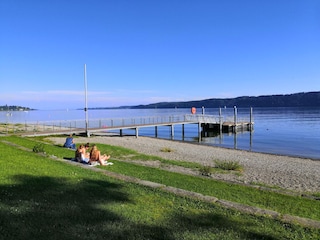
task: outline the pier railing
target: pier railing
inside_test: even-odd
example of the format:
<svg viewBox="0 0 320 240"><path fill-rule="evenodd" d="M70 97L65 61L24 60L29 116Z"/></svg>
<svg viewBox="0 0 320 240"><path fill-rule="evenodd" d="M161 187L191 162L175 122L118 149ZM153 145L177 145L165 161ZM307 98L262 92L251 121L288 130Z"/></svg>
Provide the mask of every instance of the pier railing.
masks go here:
<svg viewBox="0 0 320 240"><path fill-rule="evenodd" d="M193 122L208 123L219 123L219 122L221 119L221 117L217 117L212 115L196 114L188 114L190 115L185 115L187 121Z"/></svg>
<svg viewBox="0 0 320 240"><path fill-rule="evenodd" d="M194 114L188 114L190 115L185 115L186 119L186 121L196 122L203 123L219 123L230 122L234 122L235 120L234 116L216 116L212 115ZM236 121L239 122L248 122L251 120L247 117L238 117L238 115Z"/></svg>
<svg viewBox="0 0 320 240"><path fill-rule="evenodd" d="M137 126L138 125L142 126L162 124L170 124L186 122L197 122L196 118L192 118L188 115L163 115L161 116L147 116L139 117L121 118L89 119L88 124L88 129L94 129L101 128L99 129L109 128ZM7 125L0 130L5 133L34 132L60 132L69 130L71 131L79 129L85 129L85 120L81 119L76 120L56 120L48 121L26 122L23 124L13 124Z"/></svg>
<svg viewBox="0 0 320 240"><path fill-rule="evenodd" d="M164 124L169 124L176 123L192 121L187 119L186 115L170 115L168 116L145 116L143 117L125 118L101 119L95 120L90 120L89 123L89 128L98 128L119 127L130 126L143 125Z"/></svg>

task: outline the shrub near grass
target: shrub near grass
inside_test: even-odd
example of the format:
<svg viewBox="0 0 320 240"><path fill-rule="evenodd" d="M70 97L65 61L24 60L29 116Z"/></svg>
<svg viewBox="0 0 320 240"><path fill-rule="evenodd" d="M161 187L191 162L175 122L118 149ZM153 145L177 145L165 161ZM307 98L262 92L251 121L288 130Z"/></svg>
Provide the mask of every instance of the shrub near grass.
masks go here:
<svg viewBox="0 0 320 240"><path fill-rule="evenodd" d="M2 167L0 173L0 230L1 238L8 240L25 239L121 239L169 239L268 239L315 239L320 234L319 230L313 230L290 224L286 224L267 218L248 215L220 207L216 205L180 197L154 189L112 179L100 173L59 162L28 152L4 144L0 142L0 163Z"/></svg>
<svg viewBox="0 0 320 240"><path fill-rule="evenodd" d="M214 172L226 173L228 173L224 171L236 171L242 172L243 171L243 167L238 163L240 162L230 161L215 160L214 162L215 164L215 169L210 166L205 165L200 167L199 171L201 175L206 176L212 176L210 175ZM220 172L219 170L220 168ZM221 171L222 169L223 171Z"/></svg>
<svg viewBox="0 0 320 240"><path fill-rule="evenodd" d="M238 163L240 162L234 161L226 161L218 160L214 160L215 166L217 168L224 170L243 171L243 167Z"/></svg>
<svg viewBox="0 0 320 240"><path fill-rule="evenodd" d="M200 174L204 176L211 176L212 171L212 167L210 166L202 166L199 170Z"/></svg>
<svg viewBox="0 0 320 240"><path fill-rule="evenodd" d="M38 153L44 153L45 152L44 145L45 144L40 143L36 144L33 148L33 152Z"/></svg>

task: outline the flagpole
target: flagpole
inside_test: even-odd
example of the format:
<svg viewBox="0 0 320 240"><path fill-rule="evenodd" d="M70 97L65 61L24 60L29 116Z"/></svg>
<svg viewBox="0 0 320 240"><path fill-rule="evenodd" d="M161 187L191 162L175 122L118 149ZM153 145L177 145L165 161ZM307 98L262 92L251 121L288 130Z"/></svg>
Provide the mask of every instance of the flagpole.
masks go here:
<svg viewBox="0 0 320 240"><path fill-rule="evenodd" d="M89 136L90 138L90 135L88 131L88 111L87 96L87 83L86 64L84 64L84 77L85 93L85 109L84 107L85 115L85 132L88 138Z"/></svg>

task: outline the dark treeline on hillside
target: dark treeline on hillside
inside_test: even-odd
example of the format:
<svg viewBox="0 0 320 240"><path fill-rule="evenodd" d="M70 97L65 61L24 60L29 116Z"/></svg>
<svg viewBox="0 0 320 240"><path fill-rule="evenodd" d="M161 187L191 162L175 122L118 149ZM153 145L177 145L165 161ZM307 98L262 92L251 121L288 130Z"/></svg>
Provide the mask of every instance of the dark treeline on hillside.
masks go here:
<svg viewBox="0 0 320 240"><path fill-rule="evenodd" d="M34 110L27 107L17 106L12 105L14 106L2 105L4 106L0 106L0 111L25 111Z"/></svg>
<svg viewBox="0 0 320 240"><path fill-rule="evenodd" d="M195 107L200 108L203 106L207 108L227 107L231 107L235 106L240 107L311 107L320 106L320 92L302 92L304 93L299 93L283 95L270 95L253 97L251 96L245 96L234 98L229 98L223 99L215 98L195 101L179 102L161 102L152 104L127 107L126 108L136 109L143 108L186 108Z"/></svg>

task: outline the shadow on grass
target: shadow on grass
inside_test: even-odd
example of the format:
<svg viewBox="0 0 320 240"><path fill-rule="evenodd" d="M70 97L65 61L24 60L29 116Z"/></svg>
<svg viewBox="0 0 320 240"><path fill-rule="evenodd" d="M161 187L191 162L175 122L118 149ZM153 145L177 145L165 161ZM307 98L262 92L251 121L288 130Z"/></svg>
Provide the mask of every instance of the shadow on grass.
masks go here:
<svg viewBox="0 0 320 240"><path fill-rule="evenodd" d="M218 233L218 239L254 239L275 240L280 238L271 235L274 234L262 231L266 230L256 226L262 223L255 222L249 219L232 219L232 210L230 213L227 209L228 214L226 215L217 212L213 213L199 214L191 214L182 210L182 212L176 214L171 220L171 224L174 224L179 221L179 225L183 225L187 226L187 230L191 233L196 236L197 232L200 228L204 232L211 232L213 231Z"/></svg>
<svg viewBox="0 0 320 240"><path fill-rule="evenodd" d="M12 186L0 186L2 209L0 213L0 235L8 234L8 237L23 239L42 239L46 238L53 239L66 234L71 239L79 238L83 234L89 231L94 230L98 223L111 221L120 219L114 213L98 209L98 204L122 201L128 201L127 197L118 190L119 186L105 181L101 181L83 180L77 184L73 184L63 179L47 177L36 177L25 175L19 175L14 177L19 184ZM3 206L7 206L6 210Z"/></svg>
<svg viewBox="0 0 320 240"><path fill-rule="evenodd" d="M17 184L9 186L0 186L0 235L5 239L136 239L137 236L141 236L141 239L165 239L162 237L167 236L165 229L157 227L136 224L108 210L103 206L115 203L126 204L131 202L128 197L121 189L121 185L105 181L81 179L79 183L71 183L62 178L42 177L37 177L26 175L15 175L15 181ZM159 234L159 238L153 236L155 232L164 234Z"/></svg>
<svg viewBox="0 0 320 240"><path fill-rule="evenodd" d="M18 184L0 186L0 235L5 239L117 239L162 239L173 240L189 231L192 235L203 234L203 228L209 232L215 231L223 235L223 231L236 233L248 239L275 239L266 234L249 232L246 227L251 224L258 224L244 221L242 223L231 220L228 216L223 216L218 210L211 213L198 215L185 211L181 211L176 207L172 208L173 213L166 223L157 224L142 224L137 222L129 217L125 217L119 212L107 209L109 204L117 204L125 207L129 204L137 204L130 200L130 196L122 189L123 185L106 181L83 179L73 180L79 182L72 182L68 179L47 177L36 177L28 175L15 175L15 180ZM143 206L146 210L149 206Z"/></svg>

